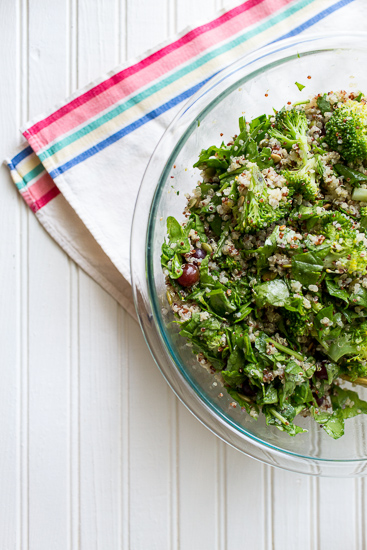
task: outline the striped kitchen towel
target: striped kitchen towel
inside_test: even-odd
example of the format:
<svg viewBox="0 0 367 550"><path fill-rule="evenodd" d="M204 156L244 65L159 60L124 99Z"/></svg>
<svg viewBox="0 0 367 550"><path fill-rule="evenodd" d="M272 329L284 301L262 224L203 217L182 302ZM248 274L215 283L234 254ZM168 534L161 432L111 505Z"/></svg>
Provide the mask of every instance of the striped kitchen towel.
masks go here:
<svg viewBox="0 0 367 550"><path fill-rule="evenodd" d="M110 73L79 91L48 113L28 122L22 130L26 143L13 158L7 161L13 179L23 198L45 228L62 248L130 313L135 316L130 285L129 264L129 247L130 229L134 204L141 179L148 160L157 142L182 103L193 94L217 72L248 52L276 40L311 31L320 33L326 28L346 30L350 5L360 0L248 0L238 5L223 11L213 20L184 32L141 57L116 68Z"/></svg>

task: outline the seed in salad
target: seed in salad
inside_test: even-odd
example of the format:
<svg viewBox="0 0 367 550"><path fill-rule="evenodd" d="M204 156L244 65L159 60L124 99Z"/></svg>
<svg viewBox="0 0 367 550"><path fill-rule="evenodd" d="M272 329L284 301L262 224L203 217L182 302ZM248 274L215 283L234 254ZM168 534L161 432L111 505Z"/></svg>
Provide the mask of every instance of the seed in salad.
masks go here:
<svg viewBox="0 0 367 550"><path fill-rule="evenodd" d="M276 164L280 162L281 160L281 156L279 154L273 153L271 155L272 160L273 160L275 164L276 162Z"/></svg>
<svg viewBox="0 0 367 550"><path fill-rule="evenodd" d="M204 242L201 246L204 251L209 254L211 254L213 250L212 251L212 247L208 243Z"/></svg>

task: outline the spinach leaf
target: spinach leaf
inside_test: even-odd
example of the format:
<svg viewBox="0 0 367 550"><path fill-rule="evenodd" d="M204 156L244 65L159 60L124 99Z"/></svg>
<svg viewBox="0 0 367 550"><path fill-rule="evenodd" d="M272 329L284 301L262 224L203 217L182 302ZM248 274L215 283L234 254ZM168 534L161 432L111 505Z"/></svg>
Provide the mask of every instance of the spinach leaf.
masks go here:
<svg viewBox="0 0 367 550"><path fill-rule="evenodd" d="M239 117L239 118L238 124L239 122L240 133L246 132L247 135L246 122L246 121L244 116Z"/></svg>
<svg viewBox="0 0 367 550"><path fill-rule="evenodd" d="M207 237L205 233L204 225L199 216L200 215L195 214L195 229L197 232L201 242L207 242Z"/></svg>
<svg viewBox="0 0 367 550"><path fill-rule="evenodd" d="M252 162L256 162L260 170L274 166L274 162L271 156L271 148L265 147L259 151L259 149L256 141L249 141L246 150L246 158Z"/></svg>
<svg viewBox="0 0 367 550"><path fill-rule="evenodd" d="M279 392L280 406L284 407L290 396L294 393L296 386L303 383L305 374L301 367L292 359L286 363L284 371L284 382L280 391Z"/></svg>
<svg viewBox="0 0 367 550"><path fill-rule="evenodd" d="M352 354L357 354L358 352L356 344L353 343L350 333L344 333L339 337L337 341L332 342L327 351L328 356L335 362L339 361L339 359L345 355Z"/></svg>
<svg viewBox="0 0 367 550"><path fill-rule="evenodd" d="M220 255L223 246L228 237L228 231L230 223L230 221L226 221L221 231L221 235L218 241L217 245L217 249L213 256L213 260L214 259Z"/></svg>
<svg viewBox="0 0 367 550"><path fill-rule="evenodd" d="M274 279L276 280L269 281L259 284L254 287L255 294L256 306L259 308L263 307L266 303L277 307L283 307L285 303L289 300L289 291L287 286L283 280L279 279Z"/></svg>
<svg viewBox="0 0 367 550"><path fill-rule="evenodd" d="M270 118L264 114L259 116L252 120L249 126L251 138L255 139L256 143L258 144L264 139L265 135L268 130L270 126Z"/></svg>
<svg viewBox="0 0 367 550"><path fill-rule="evenodd" d="M215 146L211 146L206 150L202 150L200 154L199 159L193 166L195 168L203 168L208 167L217 169L220 171L228 170L227 169L229 165L229 160L230 155L228 150L224 145L219 148Z"/></svg>
<svg viewBox="0 0 367 550"><path fill-rule="evenodd" d="M260 400L256 401L261 405L272 404L274 404L278 402L278 393L276 389L272 384L268 384L263 386L263 396Z"/></svg>
<svg viewBox="0 0 367 550"><path fill-rule="evenodd" d="M334 413L330 414L326 412L322 412L317 408L311 406L311 412L313 417L316 422L320 424L328 435L334 439L340 438L344 433L344 419L341 413Z"/></svg>
<svg viewBox="0 0 367 550"><path fill-rule="evenodd" d="M326 307L325 307L320 310L314 319L314 327L318 330L322 329L321 330L325 328L325 325L320 321L326 318L330 321L330 324L333 324L333 317L334 319L333 310L333 306L331 305Z"/></svg>
<svg viewBox="0 0 367 550"><path fill-rule="evenodd" d="M177 254L175 254L172 260L172 264L169 275L172 279L176 279L180 277L183 273L182 262L181 256Z"/></svg>
<svg viewBox="0 0 367 550"><path fill-rule="evenodd" d="M350 296L350 303L355 306L360 306L367 307L367 291L364 287L360 287L360 289L356 292L351 295Z"/></svg>
<svg viewBox="0 0 367 550"><path fill-rule="evenodd" d="M222 377L226 384L227 384L232 388L237 388L241 386L245 379L245 374L241 373L236 370L229 371L224 369L221 373Z"/></svg>
<svg viewBox="0 0 367 550"><path fill-rule="evenodd" d="M222 289L216 289L207 294L208 299L210 307L219 315L222 316L236 311L236 306L231 303L228 298L226 292Z"/></svg>
<svg viewBox="0 0 367 550"><path fill-rule="evenodd" d="M349 296L348 292L341 288L335 280L330 276L326 276L325 279L327 290L330 295L335 297L348 303L349 303Z"/></svg>
<svg viewBox="0 0 367 550"><path fill-rule="evenodd" d="M329 362L324 363L328 376L327 381L330 386L334 380L339 377L340 371L339 367L336 363Z"/></svg>
<svg viewBox="0 0 367 550"><path fill-rule="evenodd" d="M228 358L226 369L222 371L222 376L226 383L232 387L241 386L245 379L246 378L243 371L244 361L243 354L240 349L236 348L231 353Z"/></svg>
<svg viewBox="0 0 367 550"><path fill-rule="evenodd" d="M259 363L247 363L244 369L244 372L253 383L254 385L261 386L263 385L263 375L264 377L263 369L260 365Z"/></svg>
<svg viewBox="0 0 367 550"><path fill-rule="evenodd" d="M190 243L188 238L185 232L186 228L184 229L178 222L174 217L170 216L167 219L167 231L168 235L169 243L171 247L174 251L176 253L184 254L190 252Z"/></svg>
<svg viewBox="0 0 367 550"><path fill-rule="evenodd" d="M303 284L304 286L308 286L312 284L316 284L319 280L324 267L323 260L328 254L330 247L326 247L317 252L309 251L311 252L296 254L292 259L292 277Z"/></svg>
<svg viewBox="0 0 367 550"><path fill-rule="evenodd" d="M268 258L274 253L277 248L277 240L279 233L279 227L277 225L269 237L267 237L263 246L257 249L253 250L246 250L242 251L246 254L255 254L258 274L259 274L262 269L268 268Z"/></svg>
<svg viewBox="0 0 367 550"><path fill-rule="evenodd" d="M220 237L222 233L221 227L222 225L222 221L221 217L217 214L215 214L215 216L213 220L209 222L210 227L214 233L217 237Z"/></svg>
<svg viewBox="0 0 367 550"><path fill-rule="evenodd" d="M240 407L245 409L248 413L252 413L251 416L257 421L259 409L257 405L252 403L250 399L238 392L232 389L227 389L228 392L231 396L240 406Z"/></svg>
<svg viewBox="0 0 367 550"><path fill-rule="evenodd" d="M313 402L313 398L311 389L308 380L306 380L301 384L296 386L292 400L293 405L302 405L308 403Z"/></svg>
<svg viewBox="0 0 367 550"><path fill-rule="evenodd" d="M227 371L243 371L244 363L244 359L240 349L239 350L238 348L233 350L231 354L229 356L227 363Z"/></svg>
<svg viewBox="0 0 367 550"><path fill-rule="evenodd" d="M330 103L327 99L327 95L325 93L324 95L318 98L317 99L317 105L323 115L325 115L326 112L332 112L332 108Z"/></svg>
<svg viewBox="0 0 367 550"><path fill-rule="evenodd" d="M239 310L236 318L234 321L235 324L240 322L244 320L253 310L254 309L247 304L246 304L239 308Z"/></svg>
<svg viewBox="0 0 367 550"><path fill-rule="evenodd" d="M256 359L254 353L248 334L244 334L243 341L243 350L246 361L250 363L256 363Z"/></svg>
<svg viewBox="0 0 367 550"><path fill-rule="evenodd" d="M169 238L171 242L176 242L183 237L183 231L182 227L179 223L174 217L170 216L167 219L167 230Z"/></svg>
<svg viewBox="0 0 367 550"><path fill-rule="evenodd" d="M173 257L175 253L173 249L166 243L163 243L162 246L162 251L161 262L163 266L167 266L168 261L173 258Z"/></svg>
<svg viewBox="0 0 367 550"><path fill-rule="evenodd" d="M221 197L220 197L215 194L216 195L213 195L209 203L204 206L200 209L200 214L211 214L211 213L216 211L216 207L221 203Z"/></svg>
<svg viewBox="0 0 367 550"><path fill-rule="evenodd" d="M367 182L367 175L363 174L363 173L348 167L343 164L334 164L334 168L339 175L343 176L348 183L354 187L359 187L361 183Z"/></svg>
<svg viewBox="0 0 367 550"><path fill-rule="evenodd" d="M335 387L331 395L331 399L333 407L333 413L329 414L325 412L322 412L313 407L312 412L314 418L318 423L322 425L324 429L332 438L337 439L341 437L344 433L344 420L355 416L359 414L367 414L367 403L359 398L358 393L336 386Z"/></svg>
<svg viewBox="0 0 367 550"><path fill-rule="evenodd" d="M199 269L200 271L200 286L206 288L213 289L218 287L218 282L209 274L209 266L208 266L210 258L209 254L205 256L205 257L202 261ZM220 283L219 287L221 287Z"/></svg>
<svg viewBox="0 0 367 550"><path fill-rule="evenodd" d="M361 400L356 392L339 387L341 386L336 386L331 396L332 405L334 410L343 409L343 418L350 418L355 416L359 414L367 414L367 402Z"/></svg>
<svg viewBox="0 0 367 550"><path fill-rule="evenodd" d="M266 420L267 425L271 425L276 426L279 430L286 431L289 435L293 436L308 431L294 424L293 425L293 420L296 415L303 409L303 406L297 407L293 407L292 405L288 405L282 408L276 408L271 405L265 405L263 408L263 413L265 414Z"/></svg>

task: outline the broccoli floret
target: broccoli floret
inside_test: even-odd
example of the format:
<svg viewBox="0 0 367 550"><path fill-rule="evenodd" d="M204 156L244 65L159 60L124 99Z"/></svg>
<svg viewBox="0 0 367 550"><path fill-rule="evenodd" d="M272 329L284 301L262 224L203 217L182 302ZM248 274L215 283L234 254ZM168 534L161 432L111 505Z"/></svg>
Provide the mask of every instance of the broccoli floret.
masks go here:
<svg viewBox="0 0 367 550"><path fill-rule="evenodd" d="M250 185L244 198L243 209L239 216L239 225L238 229L247 231L248 232L264 228L281 219L289 212L290 206L288 202L282 199L278 203L277 198L272 200L271 192L278 192L282 198L280 189L269 190L266 185L263 175L255 163L250 167L251 175ZM279 206L276 206L277 201Z"/></svg>
<svg viewBox="0 0 367 550"><path fill-rule="evenodd" d="M352 162L357 158L362 160L367 158L367 105L363 102L348 100L344 105L334 111L330 119L325 126L326 131L325 140L332 150L339 152L342 157L348 162Z"/></svg>
<svg viewBox="0 0 367 550"><path fill-rule="evenodd" d="M350 231L354 231L353 228L355 224L353 220L346 214L342 212L335 210L327 210L329 211L324 211L318 214L321 223L323 227L328 228L332 232L333 238L339 234L336 227L340 225L343 231L346 235L350 235Z"/></svg>
<svg viewBox="0 0 367 550"><path fill-rule="evenodd" d="M290 110L282 109L276 115L275 125L268 131L270 135L288 148L292 147L294 145L298 145L301 158L305 163L308 159L309 149L306 132L307 132L308 126L307 118L303 110L299 110L294 107Z"/></svg>
<svg viewBox="0 0 367 550"><path fill-rule="evenodd" d="M365 272L367 268L367 255L365 255L366 245L366 238L363 230L359 231L353 227L351 220L341 214L332 218L330 222L325 224L323 232L327 240L326 242L330 242L330 251L328 255L324 260L325 268L333 269L336 261L339 262L340 267L345 268L349 273L360 272Z"/></svg>
<svg viewBox="0 0 367 550"><path fill-rule="evenodd" d="M286 179L288 183L294 190L302 193L306 200L314 200L317 196L319 192L319 186L316 180L316 171L318 166L316 157L311 157L299 170L288 170L282 171L282 174Z"/></svg>
<svg viewBox="0 0 367 550"><path fill-rule="evenodd" d="M310 330L306 322L307 318L303 315L301 315L297 312L291 311L284 309L282 311L282 315L286 320L285 326L287 331L294 339L300 336L308 336Z"/></svg>
<svg viewBox="0 0 367 550"><path fill-rule="evenodd" d="M319 192L319 186L316 180L316 173L322 175L323 167L319 155L311 156L310 148L307 139L308 122L304 111L293 108L289 110L282 110L277 113L275 125L269 132L272 137L277 139L283 144L289 147L295 144L299 146L299 152L302 162L302 166L296 170L287 170L281 172L286 179L292 190L301 192L307 200L314 200L317 196Z"/></svg>

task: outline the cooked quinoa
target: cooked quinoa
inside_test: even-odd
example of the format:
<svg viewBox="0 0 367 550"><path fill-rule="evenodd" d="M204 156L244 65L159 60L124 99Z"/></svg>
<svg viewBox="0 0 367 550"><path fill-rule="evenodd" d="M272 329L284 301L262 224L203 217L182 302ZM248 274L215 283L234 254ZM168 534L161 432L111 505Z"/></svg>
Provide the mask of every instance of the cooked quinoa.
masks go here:
<svg viewBox="0 0 367 550"><path fill-rule="evenodd" d="M334 439L344 434L344 419L367 412L367 405L356 393L341 386L341 376L353 381L367 375L367 102L365 95L342 91L320 94L303 103L284 107L270 116L262 115L249 122L240 117L239 132L228 143L202 150L195 165L200 171L200 180L187 199L182 222L168 216L166 241L162 244L162 265L166 280L168 301L180 325L180 333L203 367L214 373L233 399L232 406L239 406L254 418L263 412L267 424L293 435L306 431L293 422L297 415L310 416Z"/></svg>

